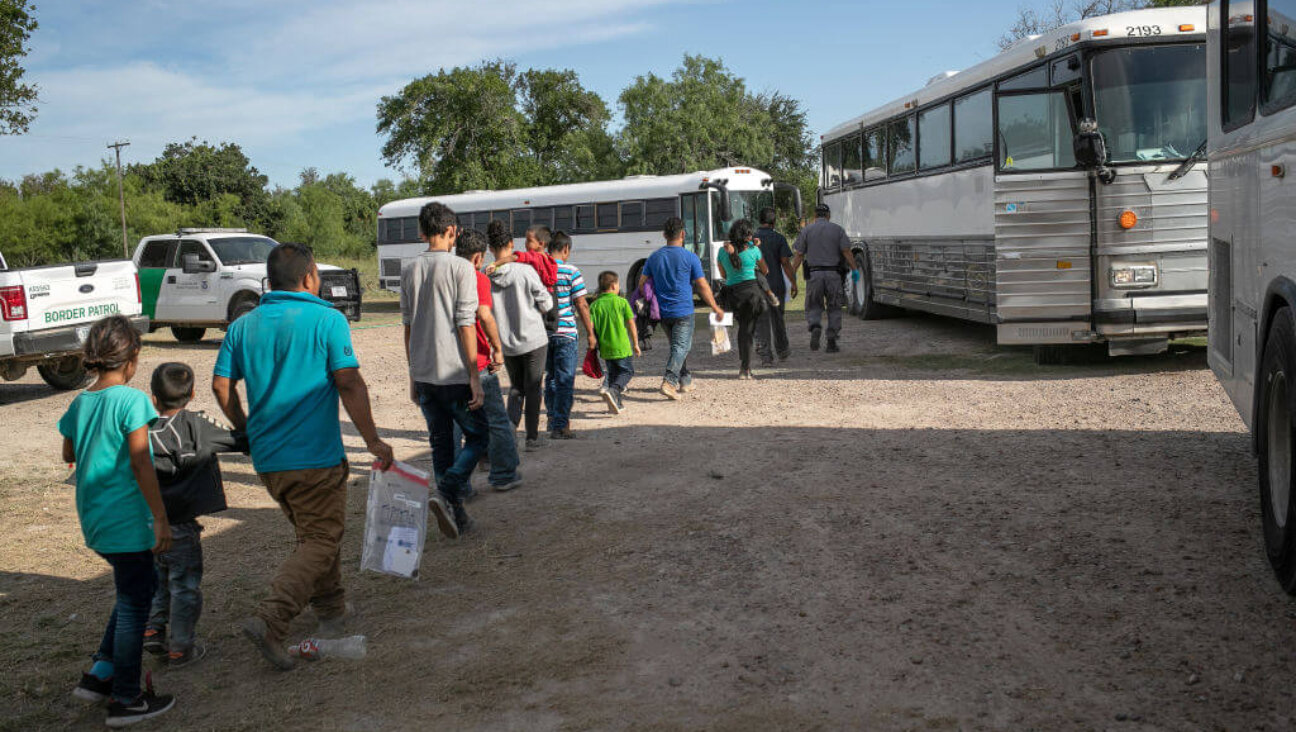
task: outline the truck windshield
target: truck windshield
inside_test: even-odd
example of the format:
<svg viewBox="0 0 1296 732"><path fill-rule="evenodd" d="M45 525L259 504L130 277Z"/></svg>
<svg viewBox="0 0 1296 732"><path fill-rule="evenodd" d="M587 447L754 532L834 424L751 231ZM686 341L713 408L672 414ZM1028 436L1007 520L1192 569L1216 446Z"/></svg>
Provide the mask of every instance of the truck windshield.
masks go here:
<svg viewBox="0 0 1296 732"><path fill-rule="evenodd" d="M277 244L274 240L264 237L228 237L208 240L210 245L221 262L227 266L265 263L270 252Z"/></svg>
<svg viewBox="0 0 1296 732"><path fill-rule="evenodd" d="M1096 119L1103 134L1112 163L1181 160L1192 154L1206 138L1206 62L1204 44L1133 47L1102 52L1093 58L1092 67Z"/></svg>
<svg viewBox="0 0 1296 732"><path fill-rule="evenodd" d="M730 219L721 221L719 213L719 193L712 191L713 203L712 209L714 225L713 240L722 241L727 239L730 226L739 219L745 218L751 221L754 227L759 226L759 213L762 208L774 206L774 196L772 191L729 191L730 211Z"/></svg>

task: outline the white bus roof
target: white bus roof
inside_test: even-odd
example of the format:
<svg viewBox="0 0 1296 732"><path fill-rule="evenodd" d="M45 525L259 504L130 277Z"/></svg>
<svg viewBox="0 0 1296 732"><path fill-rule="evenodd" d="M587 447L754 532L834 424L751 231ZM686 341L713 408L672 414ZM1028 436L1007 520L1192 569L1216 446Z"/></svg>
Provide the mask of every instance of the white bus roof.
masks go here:
<svg viewBox="0 0 1296 732"><path fill-rule="evenodd" d="M379 217L416 215L424 204L434 201L442 202L458 212L511 209L585 203L608 202L673 197L685 192L696 191L702 182L725 179L730 190L760 190L770 175L758 169L747 167L732 167L714 170L664 176L630 176L624 179L494 191L477 191L451 195L412 198L390 202L379 208Z"/></svg>
<svg viewBox="0 0 1296 732"><path fill-rule="evenodd" d="M971 89L1019 68L1023 69L1055 53L1079 44L1123 44L1131 40L1143 42L1153 39L1168 41L1205 39L1207 12L1205 5L1137 10L1090 18L1068 24L1043 34L1022 39L995 57L960 72L950 72L936 77L921 89L832 128L820 138L825 142L916 109L926 103L953 95L965 89ZM1145 27L1160 27L1160 34L1146 37L1141 35Z"/></svg>

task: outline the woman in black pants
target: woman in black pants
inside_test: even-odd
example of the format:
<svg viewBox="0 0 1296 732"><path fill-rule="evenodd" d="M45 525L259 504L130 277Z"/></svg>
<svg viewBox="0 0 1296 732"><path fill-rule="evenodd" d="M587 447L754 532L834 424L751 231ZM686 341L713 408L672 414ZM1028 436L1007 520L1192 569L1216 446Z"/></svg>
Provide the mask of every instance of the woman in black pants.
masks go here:
<svg viewBox="0 0 1296 732"><path fill-rule="evenodd" d="M761 251L754 241L754 227L751 221L741 218L731 226L725 247L726 255L719 258L720 265L726 276L725 284L728 301L725 306L734 312L738 325L737 339L740 362L739 379L751 379L750 362L756 322L768 304L767 285L763 289L761 281L768 272Z"/></svg>

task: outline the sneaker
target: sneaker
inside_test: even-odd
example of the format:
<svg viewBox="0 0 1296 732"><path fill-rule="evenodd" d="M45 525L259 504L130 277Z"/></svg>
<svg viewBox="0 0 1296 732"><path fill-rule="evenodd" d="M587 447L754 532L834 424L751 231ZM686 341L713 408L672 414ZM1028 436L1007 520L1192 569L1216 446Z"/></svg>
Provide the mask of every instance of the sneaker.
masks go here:
<svg viewBox="0 0 1296 732"><path fill-rule="evenodd" d="M124 727L159 716L170 710L175 704L175 699L172 695L156 694L153 690L150 682L146 690L129 705L114 700L109 706L106 722L108 727L115 728Z"/></svg>
<svg viewBox="0 0 1296 732"><path fill-rule="evenodd" d="M692 392L696 388L693 382L689 381L688 383L684 383L679 386L678 391L682 393L687 393Z"/></svg>
<svg viewBox="0 0 1296 732"><path fill-rule="evenodd" d="M812 351L818 351L820 347L820 342L822 333L822 329L819 327L811 328L811 336L810 347Z"/></svg>
<svg viewBox="0 0 1296 732"><path fill-rule="evenodd" d="M432 494L429 498L429 509L443 535L454 540L459 537L459 532L452 513L449 507L441 496Z"/></svg>
<svg viewBox="0 0 1296 732"><path fill-rule="evenodd" d="M608 393L608 387L605 383L601 383L597 391L600 395L604 395Z"/></svg>
<svg viewBox="0 0 1296 732"><path fill-rule="evenodd" d="M538 437L536 438L527 438L525 441L524 451L529 453L538 451L540 447L540 441Z"/></svg>
<svg viewBox="0 0 1296 732"><path fill-rule="evenodd" d="M550 431L550 440L569 440L576 439L570 428L563 428L559 430Z"/></svg>
<svg viewBox="0 0 1296 732"><path fill-rule="evenodd" d="M80 681L74 689L71 695L77 700L91 704L103 704L111 700L112 679L102 679L92 674L83 672Z"/></svg>
<svg viewBox="0 0 1296 732"><path fill-rule="evenodd" d="M838 353L840 350L837 344L837 340L834 338L829 338L827 344L826 353Z"/></svg>
<svg viewBox="0 0 1296 732"><path fill-rule="evenodd" d="M615 395L616 399L616 404L618 412L621 412L625 410L625 406L623 402L622 395L620 392Z"/></svg>
<svg viewBox="0 0 1296 732"><path fill-rule="evenodd" d="M511 491L522 486L523 482L522 475L519 471L515 471L515 475L514 479L504 484L491 486L496 492L506 492Z"/></svg>
<svg viewBox="0 0 1296 732"><path fill-rule="evenodd" d="M182 652L173 651L168 653L166 657L166 662L168 669L179 669L193 664L204 658L207 652L205 647L200 641L195 641L194 645Z"/></svg>
<svg viewBox="0 0 1296 732"><path fill-rule="evenodd" d="M260 652L262 656L276 668L283 671L292 670L295 666L295 661L287 652L281 643L269 637L267 625L263 619L252 615L241 622L241 629L244 635Z"/></svg>
<svg viewBox="0 0 1296 732"><path fill-rule="evenodd" d="M660 391L663 395L672 400L678 400L679 398L677 387L663 380Z"/></svg>
<svg viewBox="0 0 1296 732"><path fill-rule="evenodd" d="M780 361L784 361L788 359L790 355L790 352L781 352L777 354Z"/></svg>
<svg viewBox="0 0 1296 732"><path fill-rule="evenodd" d="M609 414L619 414L621 411L617 396L611 391L605 391L601 394L607 406Z"/></svg>
<svg viewBox="0 0 1296 732"><path fill-rule="evenodd" d="M460 537L472 532L475 527L475 523L468 515L461 505L454 506L454 519Z"/></svg>
<svg viewBox="0 0 1296 732"><path fill-rule="evenodd" d="M168 652L165 634L165 629L151 628L145 628L144 635L143 650L154 655L162 655Z"/></svg>
<svg viewBox="0 0 1296 732"><path fill-rule="evenodd" d="M753 378L752 374L749 370L740 371L738 378L740 380L752 380Z"/></svg>

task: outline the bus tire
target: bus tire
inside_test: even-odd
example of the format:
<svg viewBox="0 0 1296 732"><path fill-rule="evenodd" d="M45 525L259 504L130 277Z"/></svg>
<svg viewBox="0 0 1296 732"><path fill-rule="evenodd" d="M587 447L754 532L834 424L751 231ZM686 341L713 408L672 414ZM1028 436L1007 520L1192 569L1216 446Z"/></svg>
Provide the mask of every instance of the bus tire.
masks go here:
<svg viewBox="0 0 1296 732"><path fill-rule="evenodd" d="M628 281L622 285L622 292L628 294L634 292L637 287L638 279L647 260L639 260L632 265L628 272L627 277Z"/></svg>
<svg viewBox="0 0 1296 732"><path fill-rule="evenodd" d="M38 371L42 379L50 386L63 391L80 389L90 382L90 375L84 366L80 356L69 356L47 364L38 365Z"/></svg>
<svg viewBox="0 0 1296 732"><path fill-rule="evenodd" d="M861 276L857 282L852 274L848 274L846 280L847 301L849 305L851 314L863 320L875 320L890 317L896 313L896 309L874 300L871 267L866 249L853 251L855 265Z"/></svg>
<svg viewBox="0 0 1296 732"><path fill-rule="evenodd" d="M258 306L260 298L256 295L249 292L245 292L236 295L232 300L228 312L228 322L231 323L250 312Z"/></svg>
<svg viewBox="0 0 1296 732"><path fill-rule="evenodd" d="M199 327L189 327L173 326L170 328L173 335L178 342L189 344L200 342L205 334L205 328Z"/></svg>
<svg viewBox="0 0 1296 732"><path fill-rule="evenodd" d="M1296 326L1290 308L1284 307L1276 312L1265 343L1260 374L1260 389L1256 428L1259 463L1259 494L1264 541L1267 558L1282 588L1289 594L1296 594L1296 502L1293 495L1293 440L1296 430L1293 420L1296 415Z"/></svg>

